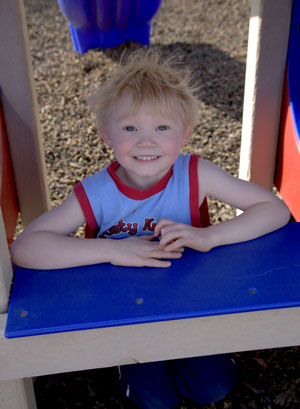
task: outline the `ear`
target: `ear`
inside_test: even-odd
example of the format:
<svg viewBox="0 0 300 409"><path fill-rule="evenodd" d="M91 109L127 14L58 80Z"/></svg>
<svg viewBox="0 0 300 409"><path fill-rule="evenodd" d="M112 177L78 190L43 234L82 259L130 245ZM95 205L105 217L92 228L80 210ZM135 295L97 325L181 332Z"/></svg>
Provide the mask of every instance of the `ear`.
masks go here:
<svg viewBox="0 0 300 409"><path fill-rule="evenodd" d="M182 145L183 146L188 142L191 136L193 127L192 125L191 125L186 128L183 136Z"/></svg>

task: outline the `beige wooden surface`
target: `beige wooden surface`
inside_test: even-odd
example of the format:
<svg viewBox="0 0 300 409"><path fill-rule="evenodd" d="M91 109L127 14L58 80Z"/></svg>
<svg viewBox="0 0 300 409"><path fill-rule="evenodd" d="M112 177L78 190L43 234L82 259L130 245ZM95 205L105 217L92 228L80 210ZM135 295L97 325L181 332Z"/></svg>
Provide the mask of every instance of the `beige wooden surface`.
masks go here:
<svg viewBox="0 0 300 409"><path fill-rule="evenodd" d="M273 185L281 105L282 93L287 53L292 4L292 0L252 0L252 4L249 33L243 116L243 125L240 162L240 178L250 180L268 189Z"/></svg>
<svg viewBox="0 0 300 409"><path fill-rule="evenodd" d="M40 375L134 363L195 356L278 347L291 346L300 344L300 308L283 309L226 315L153 323L54 334L14 339L6 339L3 334L7 315L0 316L0 380L5 380L23 377L31 377Z"/></svg>
<svg viewBox="0 0 300 409"><path fill-rule="evenodd" d="M11 284L12 276L13 273L6 239L6 235L4 225L1 209L0 210L0 314L6 312L7 310L9 293Z"/></svg>
<svg viewBox="0 0 300 409"><path fill-rule="evenodd" d="M36 409L36 405L32 381L31 379L15 379L17 380L4 381L0 381L0 409Z"/></svg>
<svg viewBox="0 0 300 409"><path fill-rule="evenodd" d="M12 0L6 1L0 0L0 78L1 96L8 136L10 150L12 158L18 198L21 210L22 220L25 225L49 208L49 200L45 172L44 155L42 145L35 90L34 85L24 8L23 0Z"/></svg>

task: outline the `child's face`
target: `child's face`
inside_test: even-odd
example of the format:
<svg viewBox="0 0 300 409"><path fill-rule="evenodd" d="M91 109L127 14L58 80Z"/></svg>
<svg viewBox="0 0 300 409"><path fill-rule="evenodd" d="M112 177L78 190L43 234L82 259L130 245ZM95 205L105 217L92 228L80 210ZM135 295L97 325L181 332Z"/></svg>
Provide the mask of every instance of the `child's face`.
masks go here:
<svg viewBox="0 0 300 409"><path fill-rule="evenodd" d="M129 93L124 93L116 103L110 108L106 127L102 134L106 143L114 149L115 155L120 165L118 174L123 182L139 189L144 189L154 184L158 181L165 175L176 160L182 147L187 141L191 132L191 128L187 129L183 124L180 113L179 108L175 109L172 113L163 114L157 110L146 101L142 103L136 114L132 113L132 98Z"/></svg>

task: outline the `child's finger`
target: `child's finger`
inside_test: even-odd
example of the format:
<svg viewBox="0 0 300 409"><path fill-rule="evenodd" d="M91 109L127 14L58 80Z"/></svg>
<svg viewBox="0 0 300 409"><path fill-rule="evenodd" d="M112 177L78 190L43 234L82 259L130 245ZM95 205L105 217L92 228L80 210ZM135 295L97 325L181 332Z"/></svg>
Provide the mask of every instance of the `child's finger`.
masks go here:
<svg viewBox="0 0 300 409"><path fill-rule="evenodd" d="M185 247L180 247L176 249L176 252L181 252L182 254L185 250ZM164 251L166 251L165 248Z"/></svg>
<svg viewBox="0 0 300 409"><path fill-rule="evenodd" d="M154 234L150 235L139 236L140 239L145 240L151 241L154 240L155 236Z"/></svg>
<svg viewBox="0 0 300 409"><path fill-rule="evenodd" d="M173 259L181 258L182 256L182 252L178 252L177 250L175 251L162 251L163 254L160 253L157 257L160 259L170 258ZM156 255L154 256L156 257Z"/></svg>
<svg viewBox="0 0 300 409"><path fill-rule="evenodd" d="M160 235L162 228L172 225L175 222L167 219L161 219L156 225L154 231L154 236L157 237Z"/></svg>
<svg viewBox="0 0 300 409"><path fill-rule="evenodd" d="M174 240L170 243L165 246L164 249L165 252L176 252L180 251L179 249L183 248L184 250L183 243L183 239L181 238L177 239L179 240ZM180 254L182 254L181 252Z"/></svg>
<svg viewBox="0 0 300 409"><path fill-rule="evenodd" d="M156 259L148 259L144 264L144 266L149 267L154 267L167 268L171 266L171 262L169 261L160 260Z"/></svg>
<svg viewBox="0 0 300 409"><path fill-rule="evenodd" d="M167 232L166 234L164 231L164 233L160 240L159 245L160 248L164 248L168 245L172 243L182 237L182 232L177 229L176 230L172 230Z"/></svg>

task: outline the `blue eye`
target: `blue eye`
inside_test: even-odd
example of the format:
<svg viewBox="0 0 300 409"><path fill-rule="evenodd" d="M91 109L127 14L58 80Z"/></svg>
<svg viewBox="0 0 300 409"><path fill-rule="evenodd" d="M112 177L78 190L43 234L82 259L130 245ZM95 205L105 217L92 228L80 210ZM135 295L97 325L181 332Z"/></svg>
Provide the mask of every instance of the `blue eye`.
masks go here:
<svg viewBox="0 0 300 409"><path fill-rule="evenodd" d="M138 131L136 130L138 129L133 126L128 126L124 127L125 130L129 132Z"/></svg>
<svg viewBox="0 0 300 409"><path fill-rule="evenodd" d="M157 127L157 130L161 131L165 131L169 129L169 126L165 125L161 125Z"/></svg>

